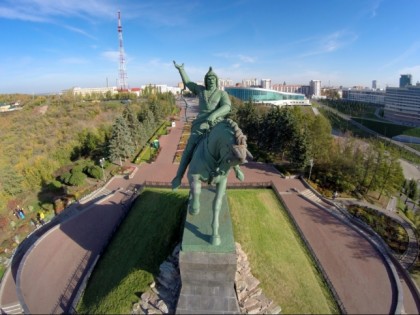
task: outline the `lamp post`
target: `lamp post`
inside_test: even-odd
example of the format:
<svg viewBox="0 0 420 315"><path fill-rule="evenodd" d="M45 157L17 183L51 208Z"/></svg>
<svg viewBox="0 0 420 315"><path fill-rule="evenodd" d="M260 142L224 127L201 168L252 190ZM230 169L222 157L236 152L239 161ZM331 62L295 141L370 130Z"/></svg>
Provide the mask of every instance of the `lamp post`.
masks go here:
<svg viewBox="0 0 420 315"><path fill-rule="evenodd" d="M310 168L308 180L309 181L311 176L312 168L314 164L314 160L312 159L309 160Z"/></svg>
<svg viewBox="0 0 420 315"><path fill-rule="evenodd" d="M99 161L100 165L102 169L103 181L105 181L105 177L104 168L105 159L103 158L102 157Z"/></svg>

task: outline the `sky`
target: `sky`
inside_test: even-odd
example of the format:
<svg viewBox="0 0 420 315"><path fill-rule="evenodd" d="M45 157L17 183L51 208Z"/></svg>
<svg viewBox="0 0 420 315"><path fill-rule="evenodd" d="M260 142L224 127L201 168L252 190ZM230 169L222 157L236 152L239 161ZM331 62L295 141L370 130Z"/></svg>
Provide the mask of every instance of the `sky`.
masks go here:
<svg viewBox="0 0 420 315"><path fill-rule="evenodd" d="M411 74L415 83L420 80L420 0L187 0L0 0L0 26L2 30L2 46L0 50L0 93L54 93L74 87L95 87L118 86L120 56L117 11L121 12L122 33L128 87L133 88L148 84L164 84L175 86L182 80L173 65L173 60L180 64L184 63L186 71L192 81L202 81L210 65L220 78L240 82L244 79L271 79L273 84L279 83L308 85L310 80L321 80L323 86L372 86L372 80L377 80L377 87L398 86L400 74Z"/></svg>

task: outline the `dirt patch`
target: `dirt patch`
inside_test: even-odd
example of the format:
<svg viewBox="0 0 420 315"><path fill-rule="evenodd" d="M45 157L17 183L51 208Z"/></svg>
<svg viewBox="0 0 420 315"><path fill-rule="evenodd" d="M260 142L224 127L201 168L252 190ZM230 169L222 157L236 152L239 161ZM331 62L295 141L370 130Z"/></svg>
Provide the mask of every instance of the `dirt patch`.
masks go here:
<svg viewBox="0 0 420 315"><path fill-rule="evenodd" d="M34 110L36 113L45 114L48 109L48 105L42 105L44 106L35 107Z"/></svg>

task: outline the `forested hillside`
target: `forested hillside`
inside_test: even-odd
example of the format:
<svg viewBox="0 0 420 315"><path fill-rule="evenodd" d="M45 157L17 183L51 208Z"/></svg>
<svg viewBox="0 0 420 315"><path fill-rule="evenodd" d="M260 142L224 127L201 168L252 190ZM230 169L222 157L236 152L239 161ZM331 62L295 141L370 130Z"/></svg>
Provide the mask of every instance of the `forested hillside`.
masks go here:
<svg viewBox="0 0 420 315"><path fill-rule="evenodd" d="M13 211L18 205L34 213L39 209L52 210L52 201L45 198L49 190L60 189L67 184L69 171L92 170L93 179L97 178L94 168L100 172L99 159L104 158L111 162L110 158L119 154L112 151L112 138L119 121L126 119L132 135L132 145L130 149L133 154L144 145L164 119L174 111L174 96L167 94L151 94L125 104L117 100L105 101L90 101L76 100L68 95L54 96L37 96L17 95L0 97L4 101L20 100L24 105L22 110L0 114L0 230L2 235L0 239L0 253L12 243L10 236L19 232L23 225L29 225L28 216L24 222L13 215ZM138 134L134 134L133 127Z"/></svg>

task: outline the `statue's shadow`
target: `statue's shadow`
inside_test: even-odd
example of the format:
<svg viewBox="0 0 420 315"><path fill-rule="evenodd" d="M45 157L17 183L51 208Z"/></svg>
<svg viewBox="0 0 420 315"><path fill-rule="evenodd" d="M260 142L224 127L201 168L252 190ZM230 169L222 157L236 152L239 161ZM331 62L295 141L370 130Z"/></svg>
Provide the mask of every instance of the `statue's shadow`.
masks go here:
<svg viewBox="0 0 420 315"><path fill-rule="evenodd" d="M191 232L198 238L203 240L209 243L211 242L211 235L205 234L200 231L199 230L197 226L187 221L185 223L185 228L186 228Z"/></svg>

